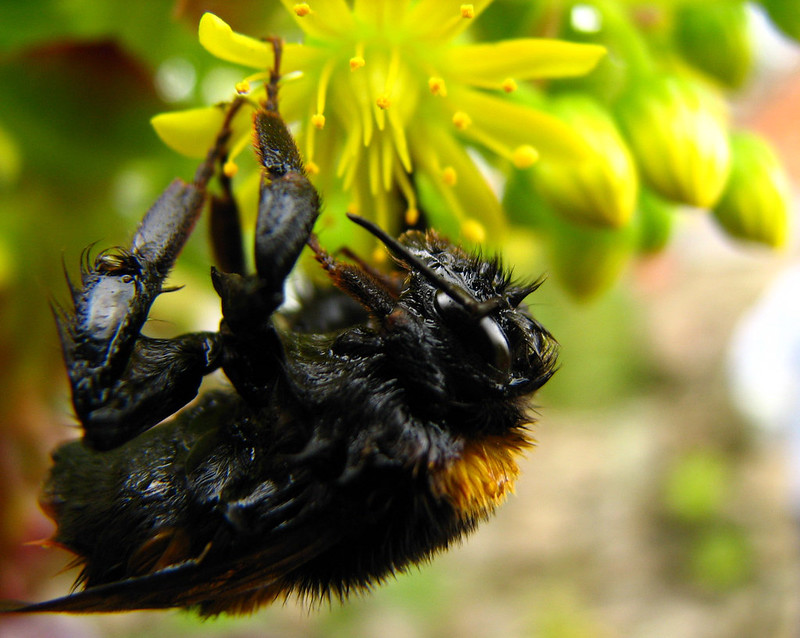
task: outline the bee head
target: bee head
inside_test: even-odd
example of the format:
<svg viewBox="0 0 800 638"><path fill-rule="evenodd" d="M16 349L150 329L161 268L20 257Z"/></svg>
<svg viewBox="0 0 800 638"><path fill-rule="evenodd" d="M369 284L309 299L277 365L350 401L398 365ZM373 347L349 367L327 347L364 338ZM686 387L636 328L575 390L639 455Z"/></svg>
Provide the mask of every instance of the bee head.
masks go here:
<svg viewBox="0 0 800 638"><path fill-rule="evenodd" d="M542 279L526 284L515 284L498 259L470 253L433 232L408 231L398 241L365 219L352 215L351 219L368 230L385 244L403 269L409 271L409 279L397 303L421 319L426 328L424 338L430 338L428 354L437 360L455 386L468 396L477 390L485 390L506 398L530 394L542 386L554 374L558 347L552 335L530 315L523 300L541 285Z"/></svg>

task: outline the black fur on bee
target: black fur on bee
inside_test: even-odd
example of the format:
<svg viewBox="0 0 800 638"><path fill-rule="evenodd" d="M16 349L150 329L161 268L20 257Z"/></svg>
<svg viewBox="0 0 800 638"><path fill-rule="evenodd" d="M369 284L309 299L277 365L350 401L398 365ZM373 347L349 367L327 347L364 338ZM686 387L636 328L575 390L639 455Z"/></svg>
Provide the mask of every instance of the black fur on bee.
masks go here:
<svg viewBox="0 0 800 638"><path fill-rule="evenodd" d="M146 214L127 250L104 252L82 268L80 284L71 284L72 307L55 309L76 412L84 438L59 447L40 502L58 526L53 542L75 553L82 567L79 592L39 604L3 603L3 611L98 612L177 607L195 608L203 615L244 612L284 596L297 595L317 600L369 587L447 547L488 517L513 487L520 453L529 446L530 396L552 376L556 361L556 341L529 313L523 301L540 283L515 284L499 261L465 251L434 232L409 231L396 240L362 218L350 217L386 244L401 275L382 274L359 262L347 262L326 252L311 232L320 209L319 195L306 176L299 153L277 109L279 44L275 43L276 63L265 100L254 116L256 151L264 170L255 237L255 273L244 272L236 206L227 178L220 177L223 193L210 199L216 254L226 269L212 269L212 283L222 302L220 330L157 340L140 334L148 313L207 199L207 185L224 163L232 118L242 101L228 105L224 127L191 184L175 180ZM293 313L283 313L284 283L306 243L332 281L338 296L323 292ZM221 367L231 388L206 393L191 405L203 376Z"/></svg>

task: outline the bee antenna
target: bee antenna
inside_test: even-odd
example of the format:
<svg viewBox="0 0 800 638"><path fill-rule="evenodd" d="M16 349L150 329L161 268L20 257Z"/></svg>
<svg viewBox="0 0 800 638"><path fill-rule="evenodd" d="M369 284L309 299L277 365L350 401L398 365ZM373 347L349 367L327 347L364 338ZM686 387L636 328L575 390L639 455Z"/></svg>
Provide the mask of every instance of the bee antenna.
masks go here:
<svg viewBox="0 0 800 638"><path fill-rule="evenodd" d="M393 254L412 266L428 279L431 283L467 310L477 319L487 316L501 304L502 298L496 297L480 302L461 288L444 279L429 266L409 251L406 247L375 224L361 216L350 213L346 213L349 219L365 229L382 242Z"/></svg>

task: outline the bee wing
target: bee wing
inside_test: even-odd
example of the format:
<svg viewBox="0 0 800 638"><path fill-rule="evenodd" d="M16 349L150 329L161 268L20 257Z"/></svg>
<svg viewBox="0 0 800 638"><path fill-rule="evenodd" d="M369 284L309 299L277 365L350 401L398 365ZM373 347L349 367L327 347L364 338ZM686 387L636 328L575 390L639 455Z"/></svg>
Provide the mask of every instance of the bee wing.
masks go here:
<svg viewBox="0 0 800 638"><path fill-rule="evenodd" d="M247 611L290 591L284 577L335 544L339 535L308 526L293 530L279 541L257 551L247 552L221 560L213 559L213 552L206 551L203 556L144 575L93 586L70 595L38 603L29 603L17 601L0 601L0 613L70 612L75 613L112 612L179 607L197 607L202 615L211 615L226 611Z"/></svg>

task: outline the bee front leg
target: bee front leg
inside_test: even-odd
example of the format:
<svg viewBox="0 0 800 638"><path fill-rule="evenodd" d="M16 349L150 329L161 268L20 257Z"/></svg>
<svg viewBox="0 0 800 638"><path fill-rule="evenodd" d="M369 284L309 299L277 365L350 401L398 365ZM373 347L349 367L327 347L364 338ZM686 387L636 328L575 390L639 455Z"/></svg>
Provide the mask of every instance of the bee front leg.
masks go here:
<svg viewBox="0 0 800 638"><path fill-rule="evenodd" d="M195 333L168 339L151 339L140 334L154 300L162 291L163 283L191 232L205 202L207 184L224 152L230 132L229 123L239 104L230 105L225 125L215 145L199 168L192 183L174 180L145 215L128 248L101 252L91 264L87 261L82 268L80 286L71 285L72 309L54 308L71 385L74 409L84 428L85 442L98 449L109 449L118 446L172 414L195 396L202 377L219 366L220 338L217 333Z"/></svg>
<svg viewBox="0 0 800 638"><path fill-rule="evenodd" d="M274 39L275 63L267 89L267 98L254 115L255 141L256 151L263 170L255 237L255 256L256 274L244 276L212 270L212 280L222 301L223 321L221 331L227 340L225 371L240 393L253 403L265 402L275 378L281 368L282 347L273 327L271 316L284 300L284 283L294 266L311 233L320 209L319 195L307 176L297 147L277 107L277 87L279 79L280 42Z"/></svg>

